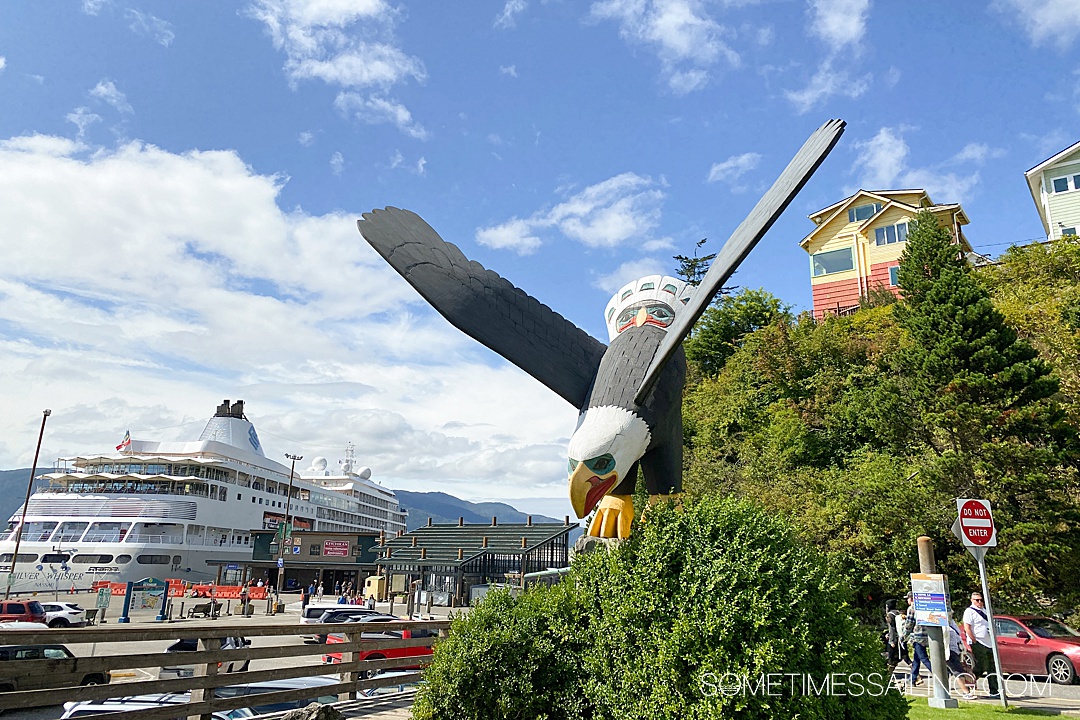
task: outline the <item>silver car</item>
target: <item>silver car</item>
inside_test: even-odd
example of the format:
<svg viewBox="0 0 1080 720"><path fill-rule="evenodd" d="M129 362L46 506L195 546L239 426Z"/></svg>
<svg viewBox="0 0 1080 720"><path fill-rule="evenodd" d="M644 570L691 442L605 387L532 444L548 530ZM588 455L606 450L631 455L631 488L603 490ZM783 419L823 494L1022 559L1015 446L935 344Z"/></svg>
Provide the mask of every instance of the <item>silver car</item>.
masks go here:
<svg viewBox="0 0 1080 720"><path fill-rule="evenodd" d="M163 665L159 671L158 679L168 679L194 677L195 665L178 665ZM164 651L168 653L181 653L198 651L197 640L193 639L180 639ZM250 662L249 660L237 660L219 663L218 672L223 673L243 672L247 670ZM251 641L241 637L228 637L220 639L220 650L239 649L250 645Z"/></svg>

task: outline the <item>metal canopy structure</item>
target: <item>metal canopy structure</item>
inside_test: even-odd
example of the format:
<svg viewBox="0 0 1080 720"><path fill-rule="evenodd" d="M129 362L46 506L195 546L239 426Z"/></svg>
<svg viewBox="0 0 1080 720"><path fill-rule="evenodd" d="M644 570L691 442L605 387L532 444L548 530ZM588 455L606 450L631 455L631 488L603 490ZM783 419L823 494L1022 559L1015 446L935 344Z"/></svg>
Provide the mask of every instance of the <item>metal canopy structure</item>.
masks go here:
<svg viewBox="0 0 1080 720"><path fill-rule="evenodd" d="M418 590L435 594L437 604L464 604L467 600L471 586L512 582L520 584L524 575L567 566L569 562L569 534L577 527L566 518L563 523L532 524L531 520L525 523L498 524L493 518L492 525L466 524L461 520L456 524L432 524L384 541L376 561L392 592L405 592L419 582Z"/></svg>

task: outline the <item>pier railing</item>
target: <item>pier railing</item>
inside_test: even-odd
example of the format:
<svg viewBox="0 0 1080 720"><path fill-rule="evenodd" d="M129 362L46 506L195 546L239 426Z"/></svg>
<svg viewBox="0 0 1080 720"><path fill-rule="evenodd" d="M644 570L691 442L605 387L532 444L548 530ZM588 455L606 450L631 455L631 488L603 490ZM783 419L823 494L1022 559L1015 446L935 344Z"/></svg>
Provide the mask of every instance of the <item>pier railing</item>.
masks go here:
<svg viewBox="0 0 1080 720"><path fill-rule="evenodd" d="M3 630L0 640L3 645L38 645L104 643L196 639L198 651L178 653L160 652L68 658L11 660L0 663L0 711L19 710L68 702L98 700L156 693L191 692L187 706L174 705L124 712L123 720L166 720L181 715L209 720L213 712L334 695L343 702L368 689L418 682L424 670L382 677L377 674L383 670L427 666L431 656L426 655L359 661L360 653L412 647L432 647L437 637L381 639L362 638L363 633L425 629L444 636L450 621L405 621L291 625L157 625L150 627L97 629ZM192 677L121 682L99 685L70 685L39 690L22 690L31 678L69 676L74 684L87 675L177 665L196 666ZM215 696L215 690L222 687L339 673L339 683L242 696ZM274 645L220 650L220 639L242 635L246 638L304 636L329 633L345 635L343 643ZM248 660L306 658L330 652L342 654L340 664L288 664L282 667L219 674L219 664ZM80 716L89 720L107 717L103 714Z"/></svg>

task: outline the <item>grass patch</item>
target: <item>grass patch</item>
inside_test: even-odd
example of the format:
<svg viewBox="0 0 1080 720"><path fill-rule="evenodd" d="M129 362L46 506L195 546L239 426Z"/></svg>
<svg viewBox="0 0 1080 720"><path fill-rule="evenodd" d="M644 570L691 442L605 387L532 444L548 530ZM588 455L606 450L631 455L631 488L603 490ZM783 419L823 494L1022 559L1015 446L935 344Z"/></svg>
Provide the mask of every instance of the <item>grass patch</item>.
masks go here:
<svg viewBox="0 0 1080 720"><path fill-rule="evenodd" d="M914 699L909 706L908 720L1001 720L1005 716L1035 716L1046 717L1055 713L1023 708L1011 707L1006 710L996 703L992 704L981 702L977 703L960 701L958 709L943 710L930 707L925 699Z"/></svg>

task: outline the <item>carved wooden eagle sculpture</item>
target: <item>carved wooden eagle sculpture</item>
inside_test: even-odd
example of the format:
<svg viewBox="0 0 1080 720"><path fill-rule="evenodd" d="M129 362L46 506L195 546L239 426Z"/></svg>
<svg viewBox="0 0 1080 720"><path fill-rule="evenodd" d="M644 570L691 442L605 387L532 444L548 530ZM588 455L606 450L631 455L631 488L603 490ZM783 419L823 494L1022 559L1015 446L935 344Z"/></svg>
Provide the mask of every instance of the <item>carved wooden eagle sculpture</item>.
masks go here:
<svg viewBox="0 0 1080 720"><path fill-rule="evenodd" d="M681 343L732 273L801 189L838 141L846 123L832 119L814 132L768 192L726 242L697 289L670 278L651 276L627 285L608 304L606 316L611 344L604 344L495 273L466 258L456 246L446 242L416 213L391 207L364 214L357 227L369 244L452 324L534 377L581 411L568 448L569 495L577 517L584 517L599 506L587 534L599 537L628 537L635 512L631 498L640 466L651 501L681 492L682 456L681 395L687 370Z"/></svg>

